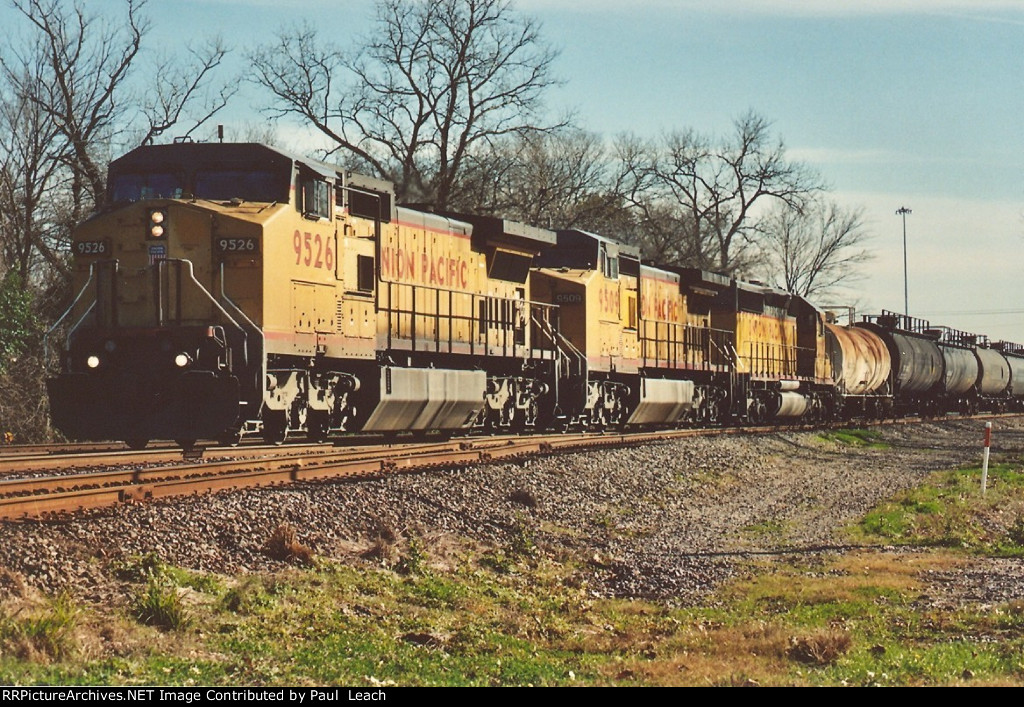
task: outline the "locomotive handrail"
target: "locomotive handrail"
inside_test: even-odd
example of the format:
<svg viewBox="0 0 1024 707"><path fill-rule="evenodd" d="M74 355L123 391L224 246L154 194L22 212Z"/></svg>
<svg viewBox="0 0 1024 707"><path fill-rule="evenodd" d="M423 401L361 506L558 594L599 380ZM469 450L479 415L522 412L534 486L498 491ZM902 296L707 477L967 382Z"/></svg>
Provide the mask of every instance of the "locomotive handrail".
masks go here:
<svg viewBox="0 0 1024 707"><path fill-rule="evenodd" d="M222 261L220 271L220 293L225 302L230 305L239 316L243 320L256 332L260 339L261 343L261 351L265 351L265 337L259 328L227 294L225 288L225 275L224 264ZM246 359L246 363L248 363L248 350L246 333L243 328L242 333L244 338L244 351ZM265 373L265 356L264 358L264 375Z"/></svg>
<svg viewBox="0 0 1024 707"><path fill-rule="evenodd" d="M220 274L220 291L223 298L257 334L259 338L261 348L260 353L261 381L267 381L267 368L266 341L265 336L263 332L226 293L225 286L225 276L224 263L221 261ZM247 336L246 332L242 329L243 339L243 352L245 359L245 364L248 368L249 362L249 356Z"/></svg>
<svg viewBox="0 0 1024 707"><path fill-rule="evenodd" d="M49 364L49 348L48 343L50 335L56 330L72 311L88 288L92 281L97 262L92 262L89 268L89 277L79 292L65 311L56 321L50 329L44 334L43 343L44 369L48 370L51 368ZM77 322L68 333L68 337L75 331L95 305L95 300L86 311L82 318Z"/></svg>
<svg viewBox="0 0 1024 707"><path fill-rule="evenodd" d="M564 348L568 350L579 361L585 360L585 357L573 343L556 329L546 317L539 320L531 314L531 319L540 326L542 331L547 335L553 346L557 350ZM563 354L568 358L568 354Z"/></svg>
<svg viewBox="0 0 1024 707"><path fill-rule="evenodd" d="M515 298L451 290L412 283L385 279L379 281L377 291L377 311L386 315L387 347L391 348L395 339L408 341L413 351L428 350L451 352L454 345L468 345L472 354L476 354L476 349L481 343L486 353L493 329L500 329L501 342L496 344L504 353L526 345L516 340L517 332L526 332L527 316L520 322L490 314L489 309L478 310L478 303L495 303L511 305L509 313L525 308L546 307L554 309L553 305ZM452 322L466 322L470 331L468 341L460 342L454 338ZM455 314L452 302L455 297L467 298L470 304L468 313ZM447 297L449 304L448 313L442 313L439 305L441 296ZM434 309L418 310L418 304L434 303ZM406 292L409 305L403 306L400 302ZM447 340L440 335L446 325L448 330ZM420 336L419 327L425 328L426 333ZM552 345L557 349L557 343L552 339Z"/></svg>
<svg viewBox="0 0 1024 707"><path fill-rule="evenodd" d="M217 301L214 297L197 279L194 274L194 265L189 259L174 258L176 259L164 259L158 260L156 264L158 274L162 272L164 264L174 262L187 264L188 268L188 275L191 280L196 286L208 299L227 321L244 333L244 329L227 312ZM163 313L161 308L158 314L158 324L162 326Z"/></svg>
<svg viewBox="0 0 1024 707"><path fill-rule="evenodd" d="M712 359L712 348L721 356L727 360L733 358L717 344L716 339L727 340L732 333L727 330L714 328L708 325L648 319L640 321L641 326L638 330L638 341L641 347L641 356L644 367L652 363L656 367L663 363L671 367L690 367L702 370L712 370L716 365ZM661 329L665 329L666 337L660 336ZM659 355L661 351L665 352L664 356ZM648 351L653 349L653 355Z"/></svg>

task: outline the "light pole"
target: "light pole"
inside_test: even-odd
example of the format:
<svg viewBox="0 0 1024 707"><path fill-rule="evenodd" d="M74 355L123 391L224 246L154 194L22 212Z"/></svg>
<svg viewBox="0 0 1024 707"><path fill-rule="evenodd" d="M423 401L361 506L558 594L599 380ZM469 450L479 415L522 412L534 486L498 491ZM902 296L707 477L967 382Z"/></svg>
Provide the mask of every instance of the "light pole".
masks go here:
<svg viewBox="0 0 1024 707"><path fill-rule="evenodd" d="M904 274L905 306L904 313L909 319L908 291L907 278L907 252L906 229L906 216L912 213L912 209L902 206L895 213L902 216L903 226L903 248Z"/></svg>

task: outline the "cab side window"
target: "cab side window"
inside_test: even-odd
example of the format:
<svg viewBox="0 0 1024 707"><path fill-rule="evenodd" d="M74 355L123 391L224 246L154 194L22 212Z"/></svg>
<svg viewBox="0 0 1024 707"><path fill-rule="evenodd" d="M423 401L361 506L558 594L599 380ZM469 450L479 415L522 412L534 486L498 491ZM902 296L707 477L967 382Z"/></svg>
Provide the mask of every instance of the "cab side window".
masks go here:
<svg viewBox="0 0 1024 707"><path fill-rule="evenodd" d="M305 174L302 178L302 200L301 211L303 215L312 218L331 218L332 212L331 185L323 179Z"/></svg>
<svg viewBox="0 0 1024 707"><path fill-rule="evenodd" d="M607 279L616 280L619 276L619 260L617 255L610 255L605 244L602 243L600 247L600 268Z"/></svg>

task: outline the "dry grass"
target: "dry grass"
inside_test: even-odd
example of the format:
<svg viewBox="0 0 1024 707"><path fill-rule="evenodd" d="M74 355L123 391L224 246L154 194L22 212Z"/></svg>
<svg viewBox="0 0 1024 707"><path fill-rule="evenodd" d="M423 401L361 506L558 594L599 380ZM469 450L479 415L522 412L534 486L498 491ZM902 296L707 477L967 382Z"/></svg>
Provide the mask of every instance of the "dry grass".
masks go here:
<svg viewBox="0 0 1024 707"><path fill-rule="evenodd" d="M790 639L790 646L787 652L788 657L800 663L815 666L823 666L832 664L849 650L852 644L852 640L848 632L841 630L825 630L804 636L795 636Z"/></svg>
<svg viewBox="0 0 1024 707"><path fill-rule="evenodd" d="M296 562L303 565L310 566L314 565L314 556L312 550L298 541L297 533L294 527L287 523L281 523L275 529L263 546L262 551L273 559L286 562Z"/></svg>

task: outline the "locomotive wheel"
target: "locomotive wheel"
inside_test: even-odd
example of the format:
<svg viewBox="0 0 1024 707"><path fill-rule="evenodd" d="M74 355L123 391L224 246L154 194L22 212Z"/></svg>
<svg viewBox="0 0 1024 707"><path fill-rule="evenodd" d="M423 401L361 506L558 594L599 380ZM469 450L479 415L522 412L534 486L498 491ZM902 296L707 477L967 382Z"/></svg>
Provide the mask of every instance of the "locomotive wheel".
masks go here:
<svg viewBox="0 0 1024 707"><path fill-rule="evenodd" d="M129 449L136 451L142 450L146 448L149 442L149 439L143 438L130 438L123 441Z"/></svg>

